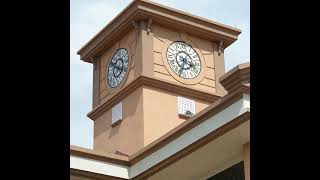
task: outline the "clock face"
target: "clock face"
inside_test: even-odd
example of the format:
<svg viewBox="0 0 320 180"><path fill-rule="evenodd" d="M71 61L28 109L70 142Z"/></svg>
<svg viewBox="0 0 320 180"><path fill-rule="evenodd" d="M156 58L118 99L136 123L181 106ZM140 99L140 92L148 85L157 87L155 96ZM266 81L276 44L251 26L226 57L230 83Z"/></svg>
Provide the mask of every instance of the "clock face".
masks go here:
<svg viewBox="0 0 320 180"><path fill-rule="evenodd" d="M113 56L109 63L107 70L107 81L110 87L113 88L117 87L124 79L125 76L128 71L129 59L127 50L123 48L119 48Z"/></svg>
<svg viewBox="0 0 320 180"><path fill-rule="evenodd" d="M178 76L183 78L186 79L193 79L197 77L200 73L201 69L201 61L198 54L197 53L190 45L184 42L180 41L174 41L168 48L166 54L168 63L170 67Z"/></svg>

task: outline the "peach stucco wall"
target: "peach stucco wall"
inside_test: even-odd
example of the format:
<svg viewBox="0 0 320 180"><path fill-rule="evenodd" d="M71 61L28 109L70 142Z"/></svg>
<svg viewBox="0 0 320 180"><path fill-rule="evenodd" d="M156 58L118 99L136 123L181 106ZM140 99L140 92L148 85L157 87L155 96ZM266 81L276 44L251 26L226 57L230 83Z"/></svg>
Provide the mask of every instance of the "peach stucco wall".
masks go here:
<svg viewBox="0 0 320 180"><path fill-rule="evenodd" d="M178 95L162 91L148 87L140 87L128 96L123 99L123 119L121 123L113 127L111 125L111 109L108 110L94 122L94 149L107 152L114 153L117 151L130 155L157 139L177 126L187 120L183 119L178 116ZM196 113L197 113L209 106L209 103L199 101L195 99Z"/></svg>
<svg viewBox="0 0 320 180"><path fill-rule="evenodd" d="M113 127L111 125L111 117L112 119L111 109L108 110L94 122L94 149L114 153L118 150L119 151L126 154L132 154L143 146L143 120L142 115L143 111L142 102L142 86L122 100L123 106L123 119L121 123Z"/></svg>
<svg viewBox="0 0 320 180"><path fill-rule="evenodd" d="M144 126L144 147L160 137L187 120L183 119L178 116L178 95L170 93L161 91L153 88L145 87L143 90L143 108L144 114L143 112ZM195 100L196 114L210 105L208 103L202 102Z"/></svg>

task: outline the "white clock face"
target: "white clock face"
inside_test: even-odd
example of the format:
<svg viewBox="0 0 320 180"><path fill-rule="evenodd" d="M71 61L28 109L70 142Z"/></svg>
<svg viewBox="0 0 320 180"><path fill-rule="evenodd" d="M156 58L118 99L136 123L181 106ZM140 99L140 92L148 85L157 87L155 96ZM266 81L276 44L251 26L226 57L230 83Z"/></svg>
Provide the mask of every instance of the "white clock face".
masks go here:
<svg viewBox="0 0 320 180"><path fill-rule="evenodd" d="M113 88L117 87L124 79L125 76L128 71L129 59L127 50L123 48L119 48L113 56L109 63L107 70L107 81L110 87Z"/></svg>
<svg viewBox="0 0 320 180"><path fill-rule="evenodd" d="M186 79L193 79L197 77L200 73L201 69L201 61L198 54L197 53L190 45L184 42L180 41L175 41L168 47L167 52L166 54L168 63L170 67L178 76L183 78Z"/></svg>

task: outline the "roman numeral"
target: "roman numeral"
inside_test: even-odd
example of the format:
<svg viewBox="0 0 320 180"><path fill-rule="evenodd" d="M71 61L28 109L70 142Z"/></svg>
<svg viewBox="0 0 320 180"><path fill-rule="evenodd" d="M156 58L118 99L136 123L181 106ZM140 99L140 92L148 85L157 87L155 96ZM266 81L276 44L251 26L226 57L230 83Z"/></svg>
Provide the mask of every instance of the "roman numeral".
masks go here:
<svg viewBox="0 0 320 180"><path fill-rule="evenodd" d="M119 53L118 53L120 58L122 58L123 54L122 50L120 50Z"/></svg>
<svg viewBox="0 0 320 180"><path fill-rule="evenodd" d="M173 65L172 69L176 72L180 71L179 70L179 68L175 65Z"/></svg>
<svg viewBox="0 0 320 180"><path fill-rule="evenodd" d="M126 62L128 59L128 55L129 54L125 53L123 58Z"/></svg>
<svg viewBox="0 0 320 180"><path fill-rule="evenodd" d="M170 54L175 54L176 50L174 49L170 46L170 49L169 47L168 52L172 53Z"/></svg>
<svg viewBox="0 0 320 180"><path fill-rule="evenodd" d="M184 71L181 73L181 77L186 78L186 73Z"/></svg>
<svg viewBox="0 0 320 180"><path fill-rule="evenodd" d="M172 66L176 63L175 62L174 60L170 60L168 61L171 66Z"/></svg>
<svg viewBox="0 0 320 180"><path fill-rule="evenodd" d="M193 68L190 70L196 74L199 72L196 68Z"/></svg>
<svg viewBox="0 0 320 180"><path fill-rule="evenodd" d="M187 51L189 54L192 49L189 45L187 48Z"/></svg>
<svg viewBox="0 0 320 180"><path fill-rule="evenodd" d="M189 71L190 76L192 79L195 75L194 76L193 71Z"/></svg>
<svg viewBox="0 0 320 180"><path fill-rule="evenodd" d="M186 49L186 44L181 43L181 47L182 49Z"/></svg>

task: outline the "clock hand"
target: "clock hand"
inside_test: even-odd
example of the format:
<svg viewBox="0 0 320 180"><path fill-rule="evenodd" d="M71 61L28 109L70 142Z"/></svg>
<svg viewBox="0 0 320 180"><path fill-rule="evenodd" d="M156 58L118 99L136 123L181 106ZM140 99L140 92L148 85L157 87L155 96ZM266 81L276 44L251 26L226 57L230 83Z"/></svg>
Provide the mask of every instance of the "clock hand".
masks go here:
<svg viewBox="0 0 320 180"><path fill-rule="evenodd" d="M118 72L116 71L118 71L118 67L116 66L114 66L114 71Z"/></svg>
<svg viewBox="0 0 320 180"><path fill-rule="evenodd" d="M187 61L188 65L190 65L190 67L195 67L195 65L190 61L191 62Z"/></svg>
<svg viewBox="0 0 320 180"><path fill-rule="evenodd" d="M184 58L180 55L177 56L180 58L180 61L184 61Z"/></svg>
<svg viewBox="0 0 320 180"><path fill-rule="evenodd" d="M118 73L116 73L117 75L115 76L119 76L120 72L119 67L116 72Z"/></svg>
<svg viewBox="0 0 320 180"><path fill-rule="evenodd" d="M111 62L110 64L112 68L117 69L118 68L116 64L116 63Z"/></svg>
<svg viewBox="0 0 320 180"><path fill-rule="evenodd" d="M180 77L185 64L185 61L183 61L183 62L178 73L178 74Z"/></svg>

